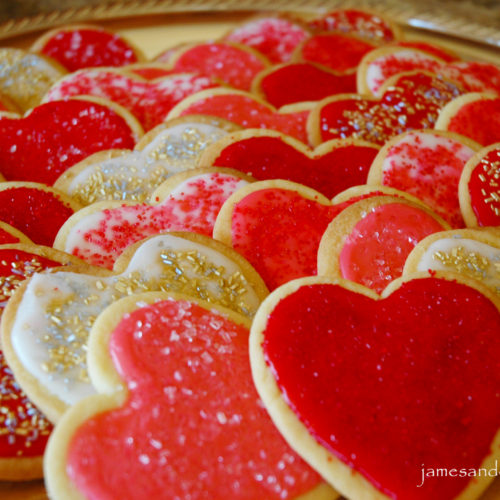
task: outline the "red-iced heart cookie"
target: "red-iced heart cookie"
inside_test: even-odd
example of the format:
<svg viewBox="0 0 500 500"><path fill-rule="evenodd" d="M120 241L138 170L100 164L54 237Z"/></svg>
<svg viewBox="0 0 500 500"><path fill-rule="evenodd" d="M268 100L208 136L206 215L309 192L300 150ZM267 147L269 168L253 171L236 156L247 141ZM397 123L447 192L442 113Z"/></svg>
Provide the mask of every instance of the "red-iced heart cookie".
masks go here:
<svg viewBox="0 0 500 500"><path fill-rule="evenodd" d="M399 279L386 289L382 297L359 285L344 281L334 282L319 278L298 280L277 290L261 306L253 323L250 338L251 364L256 386L272 418L291 445L342 494L349 498L428 500L477 499L493 478L478 473L480 468L494 469L499 458L498 431L500 419L500 369L500 302L485 288L457 275L437 273L434 277L413 274L408 281ZM458 472L451 474L430 474L439 470ZM473 471L477 474L460 474L459 470Z"/></svg>
<svg viewBox="0 0 500 500"><path fill-rule="evenodd" d="M307 63L290 63L272 67L256 76L252 84L252 91L277 108L293 103L309 101L318 101L331 95L345 93L354 93L356 89L356 77L354 73L340 74L329 70L318 65Z"/></svg>
<svg viewBox="0 0 500 500"><path fill-rule="evenodd" d="M257 74L269 66L270 62L260 53L243 45L227 42L207 42L182 47L168 60L175 71L197 73L221 80L233 87L243 90L250 90L252 81ZM157 60L163 60L160 55Z"/></svg>
<svg viewBox="0 0 500 500"><path fill-rule="evenodd" d="M34 181L51 185L63 171L91 154L104 149L121 148L132 149L142 133L140 125L127 111L108 102L94 98L78 98L65 101L46 103L36 107L23 118L19 118L0 114L0 172L8 180Z"/></svg>
<svg viewBox="0 0 500 500"><path fill-rule="evenodd" d="M42 184L18 182L2 182L0 186L0 220L12 226L23 233L34 242L40 245L52 246L55 238L60 228L73 213L80 208L79 204L63 193Z"/></svg>
<svg viewBox="0 0 500 500"><path fill-rule="evenodd" d="M402 199L389 196L377 196L359 201L346 208L331 222L323 235L318 251L318 275L351 280L381 293L390 282L402 275L406 259L417 243L430 234L449 229L446 223L422 204L414 204Z"/></svg>
<svg viewBox="0 0 500 500"><path fill-rule="evenodd" d="M309 36L307 28L300 23L275 14L274 16L263 17L248 21L230 31L224 38L225 40L240 43L249 46L263 54L273 63L288 62L291 58L293 52L299 43Z"/></svg>
<svg viewBox="0 0 500 500"><path fill-rule="evenodd" d="M342 33L353 34L365 39L383 42L388 42L392 41L399 36L399 30L396 25L389 20L371 12L357 9L338 9L317 17L308 22L309 28L316 32L321 31L337 31Z"/></svg>
<svg viewBox="0 0 500 500"><path fill-rule="evenodd" d="M479 145L462 136L454 134L432 130L426 131L414 131L395 137L385 144L373 162L368 178L368 183L372 185L386 185L410 193L425 203L454 227L463 227L464 223L460 210L458 188L461 175L466 162L480 149Z"/></svg>
<svg viewBox="0 0 500 500"><path fill-rule="evenodd" d="M121 36L97 26L83 25L75 25L58 28L47 32L34 42L32 50L42 53L56 60L71 72L84 68L108 66L114 67L128 65L143 59L142 53Z"/></svg>
<svg viewBox="0 0 500 500"><path fill-rule="evenodd" d="M183 100L169 114L169 118L194 114L202 114L215 116L229 120L245 128L262 128L276 130L294 137L305 143L307 142L306 124L312 104L308 103L295 104L283 107L278 111L274 107L250 94L241 91L222 89L212 89L200 92Z"/></svg>
<svg viewBox="0 0 500 500"><path fill-rule="evenodd" d="M0 92L13 102L21 111L25 111L38 105L43 96L53 83L66 74L66 70L54 61L44 56L27 52L21 49L6 47L0 49ZM7 110L12 111L17 111L9 106L7 106Z"/></svg>
<svg viewBox="0 0 500 500"><path fill-rule="evenodd" d="M60 100L81 95L89 95L110 100L122 106L138 119L146 132L164 121L169 111L179 102L186 97L202 90L220 86L209 77L178 73L162 77L153 81L149 81L119 69L98 69L85 69L71 74L55 83L45 96L44 101L48 102Z"/></svg>
<svg viewBox="0 0 500 500"><path fill-rule="evenodd" d="M318 192L299 184L281 180L257 182L239 190L224 204L218 216L214 229L214 238L231 246L240 253L252 264L262 277L269 289L273 289L282 284L295 278L316 274L317 252L321 238L329 223L339 211L329 200Z"/></svg>
<svg viewBox="0 0 500 500"><path fill-rule="evenodd" d="M494 94L470 93L459 97L448 103L441 111L435 125L436 129L447 130L461 134L472 139L482 145L487 146L500 141L500 97Z"/></svg>
<svg viewBox="0 0 500 500"><path fill-rule="evenodd" d="M304 40L297 48L293 56L292 60L297 61L304 61L319 64L335 71L342 72L352 71L356 69L364 55L378 46L354 36L331 32L312 35Z"/></svg>
<svg viewBox="0 0 500 500"><path fill-rule="evenodd" d="M337 494L321 482L321 478L292 451L280 435L264 410L253 385L248 355L248 321L235 313L191 298L163 293L152 293L124 299L108 308L97 320L91 333L89 352L91 378L101 394L82 401L65 414L53 433L45 460L48 490L52 499L64 499L75 492L86 498L202 498L248 500L263 498L271 500L307 498L333 500Z"/></svg>
<svg viewBox="0 0 500 500"><path fill-rule="evenodd" d="M382 145L389 139L408 130L433 127L438 116L439 110L452 99L460 95L461 90L453 83L431 74L420 72L411 72L393 77L384 84L382 97L379 101L372 98L364 98L357 94L328 98L318 103L310 113L307 126L311 145L318 145L327 140L337 138L351 138L360 139Z"/></svg>
<svg viewBox="0 0 500 500"><path fill-rule="evenodd" d="M149 236L168 231L188 231L211 236L217 215L222 205L233 192L248 183L251 179L240 172L223 169L208 168L191 170L173 176L158 187L151 197L152 202L139 204L115 202L103 202L95 203L77 212L61 229L57 236L54 247L79 257L90 264L111 269L115 261L127 246Z"/></svg>
<svg viewBox="0 0 500 500"><path fill-rule="evenodd" d="M226 136L206 149L198 161L198 166L212 166L232 168L243 172L259 180L276 179L284 179L303 184L320 192L329 199L349 187L366 183L368 171L379 149L376 145L359 141L328 141L312 151L293 138L276 132L260 130L244 130Z"/></svg>
<svg viewBox="0 0 500 500"><path fill-rule="evenodd" d="M459 188L460 207L464 219L467 226L500 226L500 142L482 149L468 161L464 168L460 179Z"/></svg>
<svg viewBox="0 0 500 500"><path fill-rule="evenodd" d="M417 70L431 71L457 83L469 92L500 92L500 67L490 63L465 61L448 63L440 57L414 48L408 48L397 46L390 46L373 50L364 57L359 66L357 83L359 92L363 94L379 95L383 84L392 76L402 72Z"/></svg>
<svg viewBox="0 0 500 500"><path fill-rule="evenodd" d="M0 351L0 476L1 480L27 480L42 477L42 458L47 440L52 428L50 423L31 402L20 388L5 360L2 351ZM21 283L35 273L44 269L75 262L75 258L66 254L44 247L26 244L0 245L0 311L3 311L6 302Z"/></svg>

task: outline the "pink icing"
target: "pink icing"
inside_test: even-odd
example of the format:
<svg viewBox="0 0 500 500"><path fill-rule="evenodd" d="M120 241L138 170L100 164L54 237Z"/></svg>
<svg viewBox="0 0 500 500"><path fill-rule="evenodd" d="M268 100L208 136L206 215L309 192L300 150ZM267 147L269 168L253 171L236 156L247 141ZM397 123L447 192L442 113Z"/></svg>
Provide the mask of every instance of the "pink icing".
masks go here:
<svg viewBox="0 0 500 500"><path fill-rule="evenodd" d="M125 316L111 334L109 349L116 369L128 387L128 398L123 407L94 416L79 426L70 443L66 470L78 489L88 498L113 499L161 498L170 499L229 499L254 500L258 498L273 500L295 498L318 485L320 479L286 444L267 415L253 385L248 356L248 330L215 311L208 311L193 303L165 300L136 310Z"/></svg>
<svg viewBox="0 0 500 500"><path fill-rule="evenodd" d="M380 293L391 281L401 276L407 256L419 241L430 234L444 230L443 226L431 216L422 210L405 204L391 203L375 208L358 222L346 239L339 257L339 263L342 277L369 287Z"/></svg>
<svg viewBox="0 0 500 500"><path fill-rule="evenodd" d="M61 80L53 86L47 95L46 100L53 101L83 94L106 98L121 105L131 112L139 121L146 131L163 122L169 112L176 104L189 95L202 90L218 86L214 81L207 77L185 74L173 74L151 82L110 71L91 69L74 74Z"/></svg>
<svg viewBox="0 0 500 500"><path fill-rule="evenodd" d="M233 30L225 39L229 41L242 43L259 51L270 59L273 63L286 62L290 60L293 52L299 43L309 35L307 31L299 25L287 20L276 17L269 17L248 22Z"/></svg>
<svg viewBox="0 0 500 500"><path fill-rule="evenodd" d="M474 153L474 150L454 139L427 133L414 132L407 135L389 149L383 164L383 175L382 184L410 193L423 201L454 227L463 227L464 223L460 210L458 195L458 186L462 170L465 164Z"/></svg>
<svg viewBox="0 0 500 500"><path fill-rule="evenodd" d="M149 236L167 231L189 231L211 236L216 217L223 203L237 189L247 184L243 179L228 174L212 173L195 176L176 187L165 200L157 205L142 204L109 209L90 216L90 221L80 228L78 224L67 251L94 265L111 268L114 262L127 246Z"/></svg>
<svg viewBox="0 0 500 500"><path fill-rule="evenodd" d="M215 116L235 122L245 128L263 128L276 130L294 137L307 144L307 137L306 124L309 113L309 110L291 113L278 113L271 108L255 100L253 97L239 94L224 94L222 95L213 95L199 99L182 111L181 115L202 114Z"/></svg>
<svg viewBox="0 0 500 500"><path fill-rule="evenodd" d="M209 43L199 44L183 52L173 65L174 69L180 72L187 72L200 73L212 77L218 78L233 87L244 90L250 90L251 84L254 77L267 66L262 57L257 57L256 54L242 48L225 43Z"/></svg>

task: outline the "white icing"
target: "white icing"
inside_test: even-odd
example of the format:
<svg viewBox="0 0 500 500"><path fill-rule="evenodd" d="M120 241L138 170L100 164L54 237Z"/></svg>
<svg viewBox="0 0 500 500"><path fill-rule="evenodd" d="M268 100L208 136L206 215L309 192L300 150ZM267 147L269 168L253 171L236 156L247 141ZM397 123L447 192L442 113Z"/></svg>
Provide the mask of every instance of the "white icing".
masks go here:
<svg viewBox="0 0 500 500"><path fill-rule="evenodd" d="M133 151L120 156L87 166L72 180L66 191L71 196L77 195L98 175L98 183L101 190L97 189L92 192L92 202L103 200L130 200L143 201L147 199L155 188L170 176L179 172L194 168L199 157L205 148L218 140L228 133L223 129L210 124L192 122L180 124L167 128L156 135L153 140L140 151ZM149 182L137 182L141 179Z"/></svg>
<svg viewBox="0 0 500 500"><path fill-rule="evenodd" d="M444 264L441 260L435 257L436 252L441 252L446 254L450 254L460 248L469 254L471 253L478 254L486 258L489 264L485 269L478 269L470 265L471 273L463 273L470 277L476 276L483 283L498 293L500 293L500 249L487 244L470 239L457 237L455 238L445 238L437 240L430 245L422 256L417 266L417 271L438 270L442 270L458 272L456 266Z"/></svg>
<svg viewBox="0 0 500 500"><path fill-rule="evenodd" d="M170 250L181 252L196 251L210 263L225 268L222 277L227 279L240 270L237 264L225 255L203 245L170 235L161 235L148 240L137 249L126 270L122 274L106 278L61 271L54 273L37 273L31 279L20 302L11 332L11 340L16 354L25 369L39 381L48 391L68 405L75 403L86 396L95 393L90 383L79 380L82 368L79 364L61 373L45 371L42 366L50 361L50 351L60 345L68 345L63 323L59 325L51 321L46 308L56 300L61 308L58 317L63 318L79 317L81 325L89 321L89 326L85 328L88 333L95 317L114 300L126 296L127 292L113 298L117 293L115 286L121 279L129 277L131 273L138 273L142 282L154 279L167 289L176 289L166 277L166 267L162 262L161 253ZM248 314L253 315L261 302L251 284L245 280L245 290L238 298L238 302L243 302L248 309ZM215 280L210 280L205 286L215 297L220 296L219 286ZM189 280L199 279L200 275L195 272L193 268L183 267L184 276ZM51 338L50 344L42 339ZM89 296L97 296L92 300L88 300ZM145 290L139 289L137 294ZM79 349L81 355L84 349Z"/></svg>

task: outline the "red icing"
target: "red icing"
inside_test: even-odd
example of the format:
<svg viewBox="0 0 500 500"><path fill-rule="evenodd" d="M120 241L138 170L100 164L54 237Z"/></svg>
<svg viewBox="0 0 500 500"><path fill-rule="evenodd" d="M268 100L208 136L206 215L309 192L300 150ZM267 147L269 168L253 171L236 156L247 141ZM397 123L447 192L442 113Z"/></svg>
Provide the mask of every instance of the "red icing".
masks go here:
<svg viewBox="0 0 500 500"><path fill-rule="evenodd" d="M129 245L147 237L167 231L188 231L211 236L217 215L226 199L235 191L247 183L232 175L216 173L196 176L182 184L182 189L176 188L167 198L157 205L142 204L102 210L98 217L90 223L90 227L77 230L78 238L82 245L67 249L73 254L94 265L112 268L116 259Z"/></svg>
<svg viewBox="0 0 500 500"><path fill-rule="evenodd" d="M19 238L4 228L0 226L0 244L16 243L20 241Z"/></svg>
<svg viewBox="0 0 500 500"><path fill-rule="evenodd" d="M317 101L334 94L347 93L356 93L356 73L338 75L324 70L319 67L309 63L294 63L279 67L262 78L259 85L259 89L267 101L277 108L289 104L306 101Z"/></svg>
<svg viewBox="0 0 500 500"><path fill-rule="evenodd" d="M467 187L470 197L470 204L476 218L479 226L500 226L500 148L495 148L484 155L472 171Z"/></svg>
<svg viewBox="0 0 500 500"><path fill-rule="evenodd" d="M33 187L15 187L6 189L0 190L0 220L14 227L26 235L35 243L51 247L60 228L69 217L74 213L73 209L60 200L58 196L51 192L47 192Z"/></svg>
<svg viewBox="0 0 500 500"><path fill-rule="evenodd" d="M454 139L423 133L416 132L408 135L389 149L384 160L382 184L410 193L423 201L454 227L464 227L464 222L460 210L458 194L459 180L465 164L474 155L474 150Z"/></svg>
<svg viewBox="0 0 500 500"><path fill-rule="evenodd" d="M0 458L31 457L41 456L44 451L52 426L46 419L32 404L16 382L12 372L5 362L3 354L0 350ZM5 248L0 250L0 273L2 288L0 310L4 308L7 300L21 282L32 275L36 271L62 265L58 262L29 252Z"/></svg>
<svg viewBox="0 0 500 500"><path fill-rule="evenodd" d="M354 34L362 38L379 40L387 42L394 40L394 34L390 25L383 19L378 16L371 13L355 9L345 9L330 12L325 15L310 22L309 27L316 31L338 31L349 34Z"/></svg>
<svg viewBox="0 0 500 500"><path fill-rule="evenodd" d="M356 68L364 55L375 47L374 45L356 38L338 33L328 33L310 36L301 46L300 53L303 60L320 64L333 70L341 72L354 69Z"/></svg>
<svg viewBox="0 0 500 500"><path fill-rule="evenodd" d="M433 128L440 109L448 102L460 94L460 90L453 84L423 73L402 76L392 87L385 92L380 101L363 99L356 95L324 104L320 110L319 124L322 142L334 138L345 138L350 137L364 139L378 144L382 144L392 137L412 129Z"/></svg>
<svg viewBox="0 0 500 500"><path fill-rule="evenodd" d="M391 203L377 207L356 223L352 231L345 239L339 259L340 268L342 277L371 288L380 293L393 280L401 276L406 259L409 254L420 240L433 233L444 230L443 226L432 217L422 210L405 204Z"/></svg>
<svg viewBox="0 0 500 500"><path fill-rule="evenodd" d="M293 52L300 42L310 35L302 26L287 20L276 17L269 17L248 22L233 30L225 39L229 41L242 43L257 50L266 56L272 63L286 62L290 60Z"/></svg>
<svg viewBox="0 0 500 500"><path fill-rule="evenodd" d="M94 416L79 427L70 443L67 462L67 472L79 490L88 498L118 498L122 499L153 498L213 499L230 498L254 500L259 497L271 500L295 498L319 484L320 478L291 451L277 431L262 406L253 384L248 357L248 329L237 325L215 311L210 312L195 304L185 302L163 301L134 311L122 320L112 333L109 348L115 366L130 391L123 407Z"/></svg>
<svg viewBox="0 0 500 500"><path fill-rule="evenodd" d="M276 130L294 137L307 144L306 122L309 114L309 110L290 113L279 113L271 108L255 100L251 95L231 94L225 94L221 95L213 95L197 100L181 112L181 115L202 114L215 116L235 122L245 128L264 128Z"/></svg>
<svg viewBox="0 0 500 500"><path fill-rule="evenodd" d="M6 179L41 182L50 185L68 168L95 152L107 149L132 149L135 144L134 134L125 119L107 107L87 101L75 99L74 100L51 102L36 107L25 117L21 119L10 118L5 116L0 117L0 170Z"/></svg>
<svg viewBox="0 0 500 500"><path fill-rule="evenodd" d="M47 94L46 100L50 101L63 99L80 95L89 95L106 98L121 105L136 117L143 127L147 131L164 121L168 113L176 104L189 95L202 90L220 86L208 77L184 74L171 74L153 82L147 81L110 71L89 69L69 76L55 84Z"/></svg>
<svg viewBox="0 0 500 500"><path fill-rule="evenodd" d="M487 146L500 141L500 98L495 99L487 99L474 101L463 105L454 115L450 120L447 129L454 132L467 136L484 146Z"/></svg>
<svg viewBox="0 0 500 500"><path fill-rule="evenodd" d="M281 300L269 316L264 335L264 354L289 405L314 438L342 461L361 473L377 488L393 499L416 500L445 500L455 498L471 478L465 477L427 477L422 488L422 469L478 469L488 454L500 421L500 336L500 314L496 307L476 290L457 283L434 278L412 280L403 285L387 299L376 301L334 285L307 286Z"/></svg>
<svg viewBox="0 0 500 500"><path fill-rule="evenodd" d="M274 179L287 179L313 188L330 198L352 186L365 184L369 168L379 148L353 145L340 147L315 159L311 159L286 143L281 138L258 136L252 138L244 139L229 145L222 150L213 162L214 165L233 168L249 174L259 180Z"/></svg>
<svg viewBox="0 0 500 500"><path fill-rule="evenodd" d="M246 90L250 90L251 84L254 77L267 66L264 62L262 58L258 57L253 53L236 46L221 42L217 43L209 43L199 44L183 52L176 60L173 66L178 72L195 72L217 78L235 88Z"/></svg>
<svg viewBox="0 0 500 500"><path fill-rule="evenodd" d="M145 65L132 68L124 68L148 80L152 80L173 74L178 73L172 69L167 69L161 65L156 66L146 63Z"/></svg>
<svg viewBox="0 0 500 500"><path fill-rule="evenodd" d="M71 72L87 67L110 66L122 66L137 62L138 58L133 48L121 36L99 29L75 29L73 30L62 30L50 38L44 45L40 52L55 59Z"/></svg>
<svg viewBox="0 0 500 500"><path fill-rule="evenodd" d="M282 189L264 189L249 194L235 205L231 221L232 244L234 248L249 260L264 280L267 286L272 289L292 279L317 274L317 252L321 238L328 225L337 213L336 207L329 205L323 205L313 200L307 199L296 192Z"/></svg>
<svg viewBox="0 0 500 500"><path fill-rule="evenodd" d="M447 65L439 71L443 76L461 84L468 92L494 92L500 95L500 68L496 65L489 63L473 61L461 61Z"/></svg>

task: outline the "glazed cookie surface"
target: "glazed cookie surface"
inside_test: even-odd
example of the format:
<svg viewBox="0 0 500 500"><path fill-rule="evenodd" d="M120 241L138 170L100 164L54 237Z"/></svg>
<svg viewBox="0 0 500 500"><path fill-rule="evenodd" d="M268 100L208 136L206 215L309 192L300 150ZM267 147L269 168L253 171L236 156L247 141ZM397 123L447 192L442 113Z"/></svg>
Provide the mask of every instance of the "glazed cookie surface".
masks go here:
<svg viewBox="0 0 500 500"><path fill-rule="evenodd" d="M63 412L71 405L94 392L88 378L86 356L88 334L98 314L108 305L123 297L149 291L171 290L194 296L214 304L219 304L249 318L253 317L258 306L267 293L267 289L254 269L240 256L223 245L209 238L189 233L173 233L153 237L128 249L116 265L114 273L88 266L78 268L74 271L64 270L48 273L37 273L18 293L5 312L3 330L6 355L18 379L30 396L53 421L57 421Z"/></svg>
<svg viewBox="0 0 500 500"><path fill-rule="evenodd" d="M273 420L290 444L342 494L350 498L433 500L478 498L493 479L485 477L431 477L423 475L430 469L445 468L475 469L494 467L498 456L500 404L496 395L500 383L498 367L500 319L500 302L487 289L455 274L421 274L394 281L380 296L361 286L345 281L329 281L320 277L296 280L275 291L263 303L252 325L250 343L252 371L257 388Z"/></svg>

